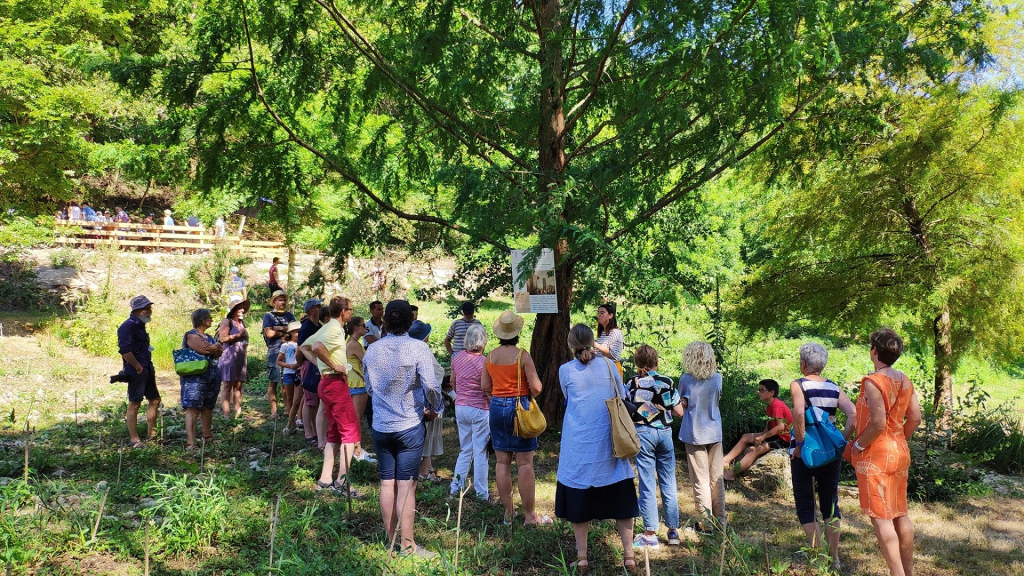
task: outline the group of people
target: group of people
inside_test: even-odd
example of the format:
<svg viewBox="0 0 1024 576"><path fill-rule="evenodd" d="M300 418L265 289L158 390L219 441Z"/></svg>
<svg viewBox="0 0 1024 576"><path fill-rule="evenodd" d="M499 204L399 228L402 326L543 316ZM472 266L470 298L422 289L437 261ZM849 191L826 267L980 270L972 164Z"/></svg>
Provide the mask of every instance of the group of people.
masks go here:
<svg viewBox="0 0 1024 576"><path fill-rule="evenodd" d="M766 405L767 422L763 431L745 435L731 451L724 454L720 400L723 385L711 344L698 340L683 349L684 374L676 381L658 372L658 351L644 344L633 352L636 374L624 383L622 365L623 333L617 328L615 304L601 304L594 329L582 323L572 327L567 340L573 357L558 369L558 383L565 400L553 515L572 524L577 548L576 571L588 571L588 534L590 520L614 519L623 547L623 568L636 571L634 547L659 547L659 528L665 523L667 544L680 544L673 421L680 419L678 438L685 452L697 518L690 530L704 534L726 527L725 484L773 448L790 450L796 514L813 548L825 542L836 566L840 565L838 485L841 459L811 468L800 458L808 423L804 413L834 422L840 410L847 416L843 432L860 486L860 506L869 517L892 575L913 574L913 527L907 514L908 440L921 422L921 410L912 383L892 366L904 349L897 333L885 328L870 335L870 358L876 370L863 379L856 407L836 383L822 376L829 355L823 346L810 342L799 348L801 376L790 384L793 411L780 399L778 382L762 379L757 392ZM277 383L283 383L289 433L303 422L307 442L323 450L323 463L316 487L362 496L346 479L353 457L376 463L381 484L380 510L389 541L406 553L428 558L436 555L415 543L414 531L416 483L434 477L430 458L440 453L445 372L426 343L432 328L417 318L418 311L405 299L371 303L369 320L354 315L350 299L306 300L301 323L286 309L287 294L275 291L261 327L267 344L268 396L272 418L277 412ZM487 352L488 334L468 302L445 336L445 346L451 355L450 379L460 446L450 490L453 495L472 488L479 499L490 500L488 446L495 452L495 482L506 525L516 521L511 469L515 463L524 525L548 525L553 519L536 511L533 460L539 439L518 434L516 419L544 389L532 356L518 345L524 319L508 309L490 327L499 344ZM195 422L199 420L204 438L211 439L210 420L219 393L226 416L232 400L238 417L241 382L245 380L246 300L233 300L214 337L205 333L214 325L209 310L196 310L182 344L212 360L208 375L180 379L190 447L195 445ZM133 445L140 445L135 423L143 396L150 401L147 413L151 433L159 404L145 330L153 304L141 295L131 300L132 315L117 331L128 380L128 427ZM615 457L607 399L621 397L632 415L640 450L633 459ZM377 458L362 448L361 421L367 419ZM633 538L634 520L641 517L644 531Z"/></svg>
<svg viewBox="0 0 1024 576"><path fill-rule="evenodd" d="M55 212L54 217L58 222L84 222L100 224L113 224L130 223L136 221L120 206L115 206L114 212L95 208L88 202L79 203L71 200L62 210ZM219 237L226 237L226 225L223 217L218 217L212 228L213 233ZM176 225L171 209L164 209L162 219L158 222L165 226L172 226ZM158 224L155 213L148 213L137 221L144 225L154 225ZM202 227L201 221L194 215L189 215L185 221L185 225L197 228Z"/></svg>

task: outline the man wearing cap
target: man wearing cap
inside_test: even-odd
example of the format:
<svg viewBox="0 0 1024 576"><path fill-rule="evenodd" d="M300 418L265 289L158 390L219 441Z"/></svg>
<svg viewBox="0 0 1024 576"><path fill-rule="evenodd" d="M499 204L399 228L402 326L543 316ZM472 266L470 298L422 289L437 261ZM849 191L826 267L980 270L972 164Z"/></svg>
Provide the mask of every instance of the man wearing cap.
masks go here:
<svg viewBox="0 0 1024 576"><path fill-rule="evenodd" d="M315 423L316 414L319 406L318 390L320 374L314 357L310 357L311 351L307 348L304 352L303 347L309 338L315 334L321 327L319 319L322 303L320 299L307 299L303 306L305 317L302 322L296 341L299 349L297 356L302 393L297 401L302 408L302 422L307 445L317 446L317 435Z"/></svg>
<svg viewBox="0 0 1024 576"><path fill-rule="evenodd" d="M152 302L143 294L130 299L130 317L122 323L117 330L118 350L122 357L123 365L122 373L128 377L127 393L128 397L128 406L126 414L126 422L132 448L142 447L143 443L138 434L137 425L138 412L144 397L148 402L146 414L148 429L148 438L153 439L156 434L156 418L161 398L156 386L154 369L151 357L153 349L145 325L151 321L153 306Z"/></svg>
<svg viewBox="0 0 1024 576"><path fill-rule="evenodd" d="M471 302L466 301L461 308L463 317L454 321L451 325L444 341L444 346L452 358L461 351L464 350L464 343L466 331L472 324L482 325L480 321L475 318L475 305Z"/></svg>
<svg viewBox="0 0 1024 576"><path fill-rule="evenodd" d="M317 490L332 488L336 490L342 487L353 455L361 440L360 425L348 386L347 373L346 338L342 322L351 316L351 302L346 298L334 297L329 304L330 320L315 334L306 341L316 359L321 376L318 393L327 421L326 443L324 447L324 461L320 478L317 483ZM336 457L339 462L339 470L336 482L333 473ZM349 492L355 497L361 495L353 489ZM343 457L337 458L340 449Z"/></svg>
<svg viewBox="0 0 1024 576"><path fill-rule="evenodd" d="M295 321L294 315L289 311L285 310L287 299L286 293L280 289L272 293L270 301L272 310L264 315L262 324L264 339L268 349L266 360L266 364L268 372L268 399L270 406L270 419L275 419L277 415L277 388L282 379L281 368L276 364L283 336L286 332L288 324Z"/></svg>

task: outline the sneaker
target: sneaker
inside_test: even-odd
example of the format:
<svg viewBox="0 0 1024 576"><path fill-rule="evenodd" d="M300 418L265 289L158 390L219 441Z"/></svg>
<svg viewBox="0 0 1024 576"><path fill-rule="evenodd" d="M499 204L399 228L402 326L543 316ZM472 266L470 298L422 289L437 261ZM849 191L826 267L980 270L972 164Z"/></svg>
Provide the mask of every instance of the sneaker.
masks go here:
<svg viewBox="0 0 1024 576"><path fill-rule="evenodd" d="M660 544L657 535L651 535L649 536L643 533L639 533L635 538L633 544L634 548L646 548L653 549L658 548Z"/></svg>
<svg viewBox="0 0 1024 576"><path fill-rule="evenodd" d="M296 427L301 429L302 427L303 429L303 423L301 419L296 419L295 422Z"/></svg>
<svg viewBox="0 0 1024 576"><path fill-rule="evenodd" d="M678 531L675 529L669 529L667 536L668 544L673 546L681 544L681 540Z"/></svg>
<svg viewBox="0 0 1024 576"><path fill-rule="evenodd" d="M364 452L360 454L353 457L356 460L361 461L369 463L375 463L378 461L369 454L370 453Z"/></svg>

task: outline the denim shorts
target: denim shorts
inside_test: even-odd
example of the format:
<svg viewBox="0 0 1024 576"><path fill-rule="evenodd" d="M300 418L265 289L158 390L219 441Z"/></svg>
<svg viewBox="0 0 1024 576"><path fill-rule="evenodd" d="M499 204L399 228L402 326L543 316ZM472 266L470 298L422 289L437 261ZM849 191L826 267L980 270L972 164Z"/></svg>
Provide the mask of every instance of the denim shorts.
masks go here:
<svg viewBox="0 0 1024 576"><path fill-rule="evenodd" d="M538 446L538 438L522 438L514 434L515 406L517 402L521 402L522 408L529 408L529 396L525 395L517 398L509 397L492 397L489 412L489 421L492 444L494 451L513 452L528 452L535 451Z"/></svg>
<svg viewBox="0 0 1024 576"><path fill-rule="evenodd" d="M299 383L299 379L298 374L292 373L282 373L282 382L284 386L294 386Z"/></svg>
<svg viewBox="0 0 1024 576"><path fill-rule="evenodd" d="M396 432L380 432L372 429L372 434L376 448L380 480L409 480L416 479L422 457L425 435L425 428L423 424L419 424L407 430Z"/></svg>
<svg viewBox="0 0 1024 576"><path fill-rule="evenodd" d="M365 387L356 387L354 388L349 388L350 394L350 395L355 396L360 395L364 395L367 393Z"/></svg>
<svg viewBox="0 0 1024 576"><path fill-rule="evenodd" d="M127 393L129 402L137 403L141 403L144 398L149 401L160 400L160 395L156 385L154 370L153 365L145 366L142 373L136 373L133 367L126 367L124 371L128 376L129 380L127 384Z"/></svg>
<svg viewBox="0 0 1024 576"><path fill-rule="evenodd" d="M267 354L267 360L268 382L281 382L282 368L276 364L278 354L278 350Z"/></svg>
<svg viewBox="0 0 1024 576"><path fill-rule="evenodd" d="M212 410L215 406L217 400L221 389L221 383L219 378L208 379L194 378L181 378L181 407L188 409L193 409Z"/></svg>

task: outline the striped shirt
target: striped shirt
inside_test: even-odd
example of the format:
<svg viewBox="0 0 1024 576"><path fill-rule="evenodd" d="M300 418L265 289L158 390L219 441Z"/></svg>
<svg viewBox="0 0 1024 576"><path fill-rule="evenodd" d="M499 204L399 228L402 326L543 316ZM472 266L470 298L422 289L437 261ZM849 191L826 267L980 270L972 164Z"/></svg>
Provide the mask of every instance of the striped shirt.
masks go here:
<svg viewBox="0 0 1024 576"><path fill-rule="evenodd" d="M454 356L451 365L451 370L454 377L456 395L455 406L468 406L484 410L489 410L489 400L487 394L481 390L480 383L486 359L482 354L474 354L464 350Z"/></svg>
<svg viewBox="0 0 1024 576"><path fill-rule="evenodd" d="M609 347L611 354L611 359L615 362L621 361L621 356L624 344L624 337L622 332L619 328L614 328L609 333L601 335L596 339L596 343Z"/></svg>
<svg viewBox="0 0 1024 576"><path fill-rule="evenodd" d="M805 378L801 378L796 381L800 383L803 390L805 398L805 405L815 407L820 409L829 415L834 420L837 411L840 394L840 387L830 380L822 381L816 381Z"/></svg>
<svg viewBox="0 0 1024 576"><path fill-rule="evenodd" d="M464 340L469 327L474 324L483 326L479 320L475 319L468 321L462 318L453 321L447 333L446 340L452 340L452 358L460 352L465 349Z"/></svg>

